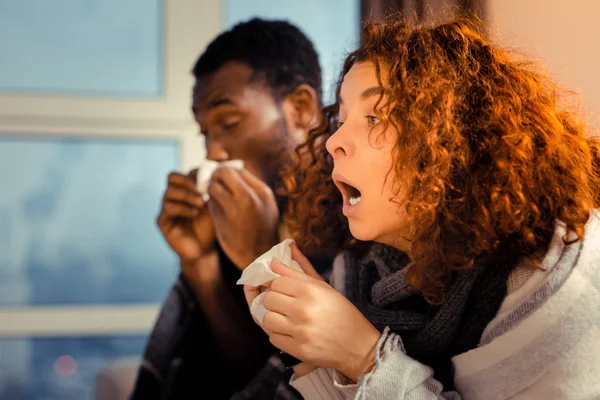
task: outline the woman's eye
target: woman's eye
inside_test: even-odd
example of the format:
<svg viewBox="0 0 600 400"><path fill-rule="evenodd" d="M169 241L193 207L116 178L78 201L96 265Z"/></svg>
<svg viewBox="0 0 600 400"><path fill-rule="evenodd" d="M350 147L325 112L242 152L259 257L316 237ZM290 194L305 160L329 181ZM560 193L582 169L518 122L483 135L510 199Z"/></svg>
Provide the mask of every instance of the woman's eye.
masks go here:
<svg viewBox="0 0 600 400"><path fill-rule="evenodd" d="M380 122L380 119L377 117L369 115L366 116L366 117L368 121L368 125L371 126L373 126Z"/></svg>
<svg viewBox="0 0 600 400"><path fill-rule="evenodd" d="M344 121L337 121L335 125L335 129L336 131L340 129L344 123Z"/></svg>

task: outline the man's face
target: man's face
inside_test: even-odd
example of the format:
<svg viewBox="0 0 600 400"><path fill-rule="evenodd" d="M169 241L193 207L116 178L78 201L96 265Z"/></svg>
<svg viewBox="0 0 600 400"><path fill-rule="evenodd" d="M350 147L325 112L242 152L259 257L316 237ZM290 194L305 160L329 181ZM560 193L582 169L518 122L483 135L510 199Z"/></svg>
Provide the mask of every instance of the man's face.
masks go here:
<svg viewBox="0 0 600 400"><path fill-rule="evenodd" d="M289 133L290 129L281 106L275 100L270 90L261 79L252 80L253 70L246 65L236 62L228 62L212 74L197 80L193 92L193 105L192 109L201 132L205 137L207 156L210 160L220 161L239 159L244 160L245 168L272 187L275 183L283 165L290 159L289 153L298 142Z"/></svg>

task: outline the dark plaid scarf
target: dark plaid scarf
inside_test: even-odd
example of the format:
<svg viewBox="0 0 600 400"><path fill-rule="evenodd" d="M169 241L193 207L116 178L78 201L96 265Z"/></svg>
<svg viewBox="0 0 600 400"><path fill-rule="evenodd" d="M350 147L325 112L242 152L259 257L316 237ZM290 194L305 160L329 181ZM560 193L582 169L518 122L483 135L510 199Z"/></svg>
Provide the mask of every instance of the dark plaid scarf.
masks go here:
<svg viewBox="0 0 600 400"><path fill-rule="evenodd" d="M444 386L446 391L454 388L451 358L478 346L483 331L496 314L507 293L507 281L510 273L516 264L516 258L500 251L484 263L475 264L471 269L456 274L447 288L444 302L439 306L432 306L406 281L405 272L409 261L405 254L391 247L375 243L363 257L347 251L345 259L346 266L345 294L376 328L381 331L388 327L402 338L405 350L409 356L433 368L436 377Z"/></svg>

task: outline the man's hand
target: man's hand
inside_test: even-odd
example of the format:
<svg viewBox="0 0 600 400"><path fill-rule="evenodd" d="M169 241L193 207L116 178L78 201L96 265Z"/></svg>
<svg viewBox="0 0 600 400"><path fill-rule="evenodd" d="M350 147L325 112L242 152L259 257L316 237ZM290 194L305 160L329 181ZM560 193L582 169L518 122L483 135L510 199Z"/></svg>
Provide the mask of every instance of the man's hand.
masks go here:
<svg viewBox="0 0 600 400"><path fill-rule="evenodd" d="M223 250L228 257L238 268L243 269L258 257L279 242L278 232L279 214L274 194L266 184L246 170L238 170L225 167L218 168L211 179L208 190L210 197L208 208L214 224L218 240Z"/></svg>
<svg viewBox="0 0 600 400"><path fill-rule="evenodd" d="M163 200L162 209L157 222L169 245L174 249L181 259L181 266L183 274L193 290L198 305L206 321L205 327L215 339L216 348L209 351L217 351L219 355L232 369L233 373L241 379L250 379L261 366L271 349L260 331L256 329L247 317L248 311L244 304L240 304L233 290L240 290L225 279L217 250L217 240L214 220L196 186L196 170L187 175L174 173L169 176L169 184ZM233 231L233 243L245 234ZM222 220L223 225L231 222Z"/></svg>
<svg viewBox="0 0 600 400"><path fill-rule="evenodd" d="M214 227L207 207L196 187L195 178L197 171L195 170L186 175L174 172L168 176L168 186L164 196L161 211L157 219L157 224L170 247L179 255L185 273L185 266L194 264L198 260L214 251L216 237Z"/></svg>

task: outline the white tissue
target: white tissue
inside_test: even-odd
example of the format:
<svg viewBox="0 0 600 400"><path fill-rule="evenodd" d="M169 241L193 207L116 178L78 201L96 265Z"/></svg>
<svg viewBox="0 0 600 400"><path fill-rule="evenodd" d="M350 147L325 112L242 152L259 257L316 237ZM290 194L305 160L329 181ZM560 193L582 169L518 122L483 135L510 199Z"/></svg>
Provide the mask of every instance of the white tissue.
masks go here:
<svg viewBox="0 0 600 400"><path fill-rule="evenodd" d="M263 304L264 296L266 295L267 291L265 291L257 296L253 301L250 308L251 313L259 322L262 327L264 317L267 312L267 310Z"/></svg>
<svg viewBox="0 0 600 400"><path fill-rule="evenodd" d="M207 192L209 183L212 176L216 170L220 165L229 167L240 170L244 168L244 164L242 160L231 160L220 162L215 161L211 160L206 160L198 167L197 178L197 186L199 191L202 195L204 201L208 201L210 197Z"/></svg>
<svg viewBox="0 0 600 400"><path fill-rule="evenodd" d="M291 249L290 245L294 242L292 239L287 239L274 246L268 251L259 257L244 270L237 284L255 286L259 286L274 279L279 276L271 270L270 265L273 258L276 258L284 264L303 273L301 266L291 257Z"/></svg>
<svg viewBox="0 0 600 400"><path fill-rule="evenodd" d="M254 286L260 286L280 276L271 270L270 264L274 257L284 264L300 272L304 272L298 263L292 259L290 244L295 241L287 239L274 246L268 251L258 258L244 270L236 284ZM262 326L263 318L267 311L263 304L263 299L266 291L256 297L253 301L250 308L251 313L259 322Z"/></svg>

